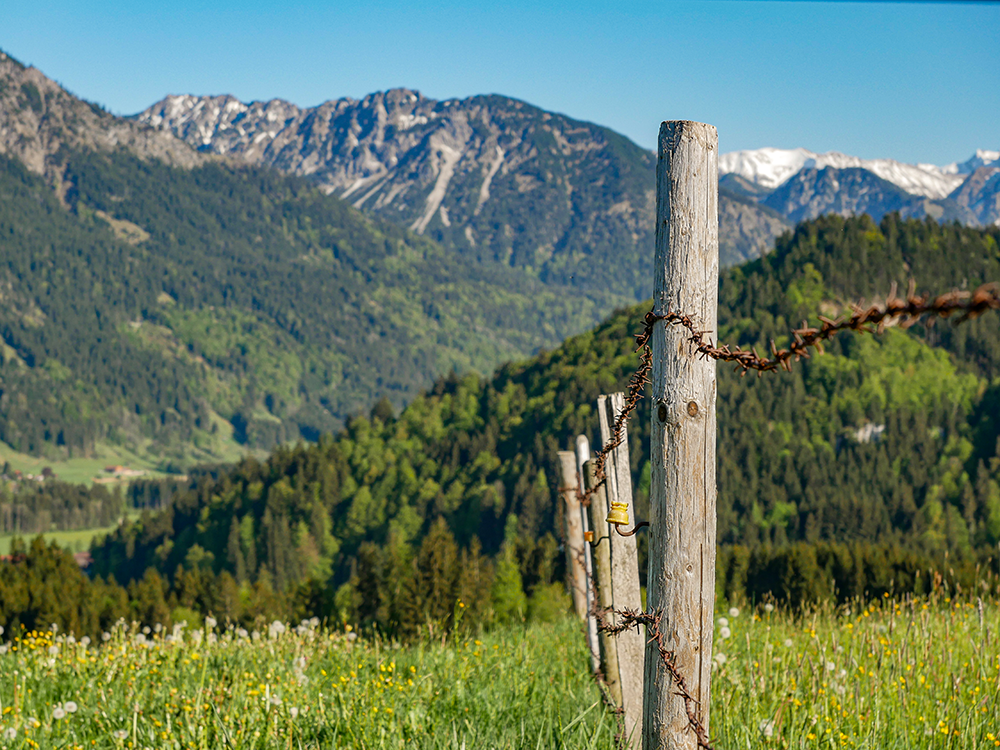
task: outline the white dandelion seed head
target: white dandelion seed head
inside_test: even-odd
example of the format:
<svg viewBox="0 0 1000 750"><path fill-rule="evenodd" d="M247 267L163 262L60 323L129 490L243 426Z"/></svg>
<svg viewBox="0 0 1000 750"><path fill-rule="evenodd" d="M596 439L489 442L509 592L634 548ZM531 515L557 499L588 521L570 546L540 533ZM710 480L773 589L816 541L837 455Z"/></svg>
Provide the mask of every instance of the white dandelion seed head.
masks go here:
<svg viewBox="0 0 1000 750"><path fill-rule="evenodd" d="M68 645L75 645L76 641L75 637L71 634L66 637L65 642Z"/></svg>
<svg viewBox="0 0 1000 750"><path fill-rule="evenodd" d="M6 631L4 631L4 627L2 626L0 626L0 635L4 635L2 634Z"/></svg>
<svg viewBox="0 0 1000 750"><path fill-rule="evenodd" d="M261 637L260 631L254 630L251 635L253 641L259 641Z"/></svg>
<svg viewBox="0 0 1000 750"><path fill-rule="evenodd" d="M237 637L243 639L248 638L248 631L242 628L237 628L236 633Z"/></svg>
<svg viewBox="0 0 1000 750"><path fill-rule="evenodd" d="M831 672L835 670L836 666L833 661L826 661L825 666L826 671Z"/></svg>
<svg viewBox="0 0 1000 750"><path fill-rule="evenodd" d="M49 646L47 650L49 655L54 656L59 653L59 646L54 644Z"/></svg>
<svg viewBox="0 0 1000 750"><path fill-rule="evenodd" d="M276 694L270 696L270 703L275 706L282 704L282 699Z"/></svg>
<svg viewBox="0 0 1000 750"><path fill-rule="evenodd" d="M768 719L759 722L759 729L761 733L765 738L769 738L773 736L775 724L774 720Z"/></svg>
<svg viewBox="0 0 1000 750"><path fill-rule="evenodd" d="M297 707L291 707L289 710L291 716L293 720L298 718L299 710Z"/></svg>
<svg viewBox="0 0 1000 750"><path fill-rule="evenodd" d="M764 610L766 613L770 613L774 611L774 605L770 603L766 603L764 606Z"/></svg>
<svg viewBox="0 0 1000 750"><path fill-rule="evenodd" d="M163 625L161 623L157 622L158 623L155 623L153 627L153 631L156 633L160 633L163 629Z"/></svg>
<svg viewBox="0 0 1000 750"><path fill-rule="evenodd" d="M783 644L785 648L790 648L793 646L793 642L791 638L786 638Z"/></svg>
<svg viewBox="0 0 1000 750"><path fill-rule="evenodd" d="M356 633L352 631L348 633L346 637L349 642L354 642L357 638L357 633Z"/></svg>
<svg viewBox="0 0 1000 750"><path fill-rule="evenodd" d="M837 674L837 677L841 679L845 678L847 676L847 672L845 669L841 669Z"/></svg>
<svg viewBox="0 0 1000 750"><path fill-rule="evenodd" d="M53 622L50 626L50 630L54 633L58 632L59 628L58 624Z"/></svg>
<svg viewBox="0 0 1000 750"><path fill-rule="evenodd" d="M81 644L86 647L90 645L91 641L90 637L88 636L83 636L80 641Z"/></svg>
<svg viewBox="0 0 1000 750"><path fill-rule="evenodd" d="M68 713L72 714L78 712L78 705L73 701L68 701L63 704L63 709Z"/></svg>
<svg viewBox="0 0 1000 750"><path fill-rule="evenodd" d="M727 661L727 657L725 653L720 652L715 655L714 659L720 666L725 664Z"/></svg>
<svg viewBox="0 0 1000 750"><path fill-rule="evenodd" d="M721 639L726 639L730 638L732 634L730 629L727 627L722 627L719 632Z"/></svg>
<svg viewBox="0 0 1000 750"><path fill-rule="evenodd" d="M101 637L104 642L108 642L111 638L111 634L109 632L105 631L106 632L103 632Z"/></svg>
<svg viewBox="0 0 1000 750"><path fill-rule="evenodd" d="M213 630L217 625L217 620L211 616L205 617L205 625L206 629Z"/></svg>
<svg viewBox="0 0 1000 750"><path fill-rule="evenodd" d="M145 635L149 635L152 632L150 627L145 625L142 629L142 633Z"/></svg>
<svg viewBox="0 0 1000 750"><path fill-rule="evenodd" d="M2 737L7 740L11 740L15 739L17 734L17 730L13 727L8 727L2 732Z"/></svg>
<svg viewBox="0 0 1000 750"><path fill-rule="evenodd" d="M60 720L65 718L66 714L65 710L61 707L57 705L53 710L52 715L54 720Z"/></svg>
<svg viewBox="0 0 1000 750"><path fill-rule="evenodd" d="M718 625L721 627L728 627L729 623L729 620L725 617L722 617L718 618Z"/></svg>
<svg viewBox="0 0 1000 750"><path fill-rule="evenodd" d="M123 740L127 738L130 732L124 729L114 730L113 735L117 740Z"/></svg>
<svg viewBox="0 0 1000 750"><path fill-rule="evenodd" d="M731 607L728 611L729 616L733 618L737 618L740 614L740 610L739 609L735 607Z"/></svg>
<svg viewBox="0 0 1000 750"><path fill-rule="evenodd" d="M9 644L3 644L1 645L0 646L0 654L3 654L7 652L9 648Z"/></svg>

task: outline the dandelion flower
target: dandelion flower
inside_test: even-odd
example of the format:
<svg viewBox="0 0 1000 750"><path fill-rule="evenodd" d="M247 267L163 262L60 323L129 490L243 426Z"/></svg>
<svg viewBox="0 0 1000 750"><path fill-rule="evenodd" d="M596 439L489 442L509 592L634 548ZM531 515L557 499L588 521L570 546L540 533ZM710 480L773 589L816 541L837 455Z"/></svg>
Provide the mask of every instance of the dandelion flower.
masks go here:
<svg viewBox="0 0 1000 750"><path fill-rule="evenodd" d="M60 720L65 718L66 714L65 710L61 706L57 705L53 710L52 715L55 720Z"/></svg>
<svg viewBox="0 0 1000 750"><path fill-rule="evenodd" d="M769 738L773 736L774 732L774 720L767 719L759 722L759 730L765 738Z"/></svg>
<svg viewBox="0 0 1000 750"><path fill-rule="evenodd" d="M834 670L836 666L833 661L826 661L825 666L826 671L830 672L834 671Z"/></svg>
<svg viewBox="0 0 1000 750"><path fill-rule="evenodd" d="M738 617L740 613L739 609L735 607L731 607L728 611L729 616L733 618L734 618Z"/></svg>
<svg viewBox="0 0 1000 750"><path fill-rule="evenodd" d="M722 627L719 632L721 639L727 639L731 637L731 630L727 627Z"/></svg>
<svg viewBox="0 0 1000 750"><path fill-rule="evenodd" d="M292 719L294 720L297 719L299 713L299 709L296 707L291 707L289 711Z"/></svg>
<svg viewBox="0 0 1000 750"><path fill-rule="evenodd" d="M50 656L54 656L58 655L59 651L59 646L54 644L49 646L47 650Z"/></svg>
<svg viewBox="0 0 1000 750"><path fill-rule="evenodd" d="M719 619L718 617L718 625L721 627L728 627L729 623L728 619L724 617L720 617Z"/></svg>
<svg viewBox="0 0 1000 750"><path fill-rule="evenodd" d="M73 701L68 701L63 704L63 709L68 713L72 714L78 711L78 705Z"/></svg>
<svg viewBox="0 0 1000 750"><path fill-rule="evenodd" d="M102 633L102 640L106 642L110 640L111 636L111 634L106 631Z"/></svg>
<svg viewBox="0 0 1000 750"><path fill-rule="evenodd" d="M789 638L785 640L783 645L787 648L791 648L793 645L793 641Z"/></svg>
<svg viewBox="0 0 1000 750"><path fill-rule="evenodd" d="M774 606L770 603L766 603L764 606L764 610L766 613L770 613L774 611Z"/></svg>
<svg viewBox="0 0 1000 750"><path fill-rule="evenodd" d="M15 739L17 734L17 730L13 727L9 727L4 730L2 735L4 739L9 740Z"/></svg>
<svg viewBox="0 0 1000 750"><path fill-rule="evenodd" d="M123 740L127 738L129 733L124 729L114 730L113 735L117 740Z"/></svg>
<svg viewBox="0 0 1000 750"><path fill-rule="evenodd" d="M211 616L205 617L205 627L210 630L214 629L217 625L217 620Z"/></svg>
<svg viewBox="0 0 1000 750"><path fill-rule="evenodd" d="M91 642L91 639L87 636L83 636L80 641L81 644L85 647L89 646Z"/></svg>

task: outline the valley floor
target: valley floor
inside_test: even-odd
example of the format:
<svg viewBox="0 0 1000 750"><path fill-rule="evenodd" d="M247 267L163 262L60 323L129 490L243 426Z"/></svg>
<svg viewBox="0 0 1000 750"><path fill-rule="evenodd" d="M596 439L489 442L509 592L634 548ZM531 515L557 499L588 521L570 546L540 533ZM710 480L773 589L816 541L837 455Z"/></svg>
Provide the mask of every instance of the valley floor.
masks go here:
<svg viewBox="0 0 1000 750"><path fill-rule="evenodd" d="M0 654L0 748L291 748L326 747L527 748L613 748L615 724L590 676L579 623L567 621L504 629L476 637L436 639L405 647L357 638L350 632L328 631L307 622L295 628L277 622L257 633L207 627L148 634L121 625L99 645L51 632L20 634ZM1000 746L1000 602L939 599L820 610L795 617L775 611L723 612L716 629L711 730L716 748L987 748Z"/></svg>

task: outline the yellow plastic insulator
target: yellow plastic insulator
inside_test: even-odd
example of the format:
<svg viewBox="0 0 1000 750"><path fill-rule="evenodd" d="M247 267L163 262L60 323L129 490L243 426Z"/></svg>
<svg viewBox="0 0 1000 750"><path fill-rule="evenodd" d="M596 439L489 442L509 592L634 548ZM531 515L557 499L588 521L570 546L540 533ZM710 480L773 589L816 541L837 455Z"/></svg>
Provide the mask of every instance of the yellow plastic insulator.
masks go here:
<svg viewBox="0 0 1000 750"><path fill-rule="evenodd" d="M593 543L594 539L594 532L589 530L584 532L584 538L586 542Z"/></svg>
<svg viewBox="0 0 1000 750"><path fill-rule="evenodd" d="M605 522L618 526L629 526L628 503L620 502L612 502L610 511Z"/></svg>

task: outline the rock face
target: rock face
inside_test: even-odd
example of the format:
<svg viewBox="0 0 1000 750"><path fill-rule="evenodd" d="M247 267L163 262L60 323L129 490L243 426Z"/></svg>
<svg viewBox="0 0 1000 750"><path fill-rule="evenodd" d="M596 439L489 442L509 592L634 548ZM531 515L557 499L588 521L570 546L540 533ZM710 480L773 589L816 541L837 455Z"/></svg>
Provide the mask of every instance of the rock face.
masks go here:
<svg viewBox="0 0 1000 750"><path fill-rule="evenodd" d="M170 96L136 116L138 122L169 131L203 151L237 157L315 179L322 187L359 207L480 258L525 268L547 281L608 288L640 298L649 295L649 269L652 259L655 156L610 129L545 111L515 99L493 95L438 102L406 89L394 89L360 99L340 99L303 109L282 100L245 104L232 97ZM738 220L738 225L723 228L723 259L733 263L763 252L789 224L749 202L729 205L729 198L720 199L721 221Z"/></svg>
<svg viewBox="0 0 1000 750"><path fill-rule="evenodd" d="M980 166L972 172L962 185L949 196L951 200L974 215L979 224L984 226L993 225L1000 225L1000 166Z"/></svg>
<svg viewBox="0 0 1000 750"><path fill-rule="evenodd" d="M919 217L930 216L939 220L958 220L968 224L977 224L976 217L966 208L949 199L935 200L909 193L890 182L863 168L840 169L827 167L823 169L807 168L802 169L763 199L762 203L794 222L812 219L827 213L835 213L845 216L867 213L877 222L887 213L898 212L904 217Z"/></svg>
<svg viewBox="0 0 1000 750"><path fill-rule="evenodd" d="M0 153L19 159L33 172L44 175L55 183L59 182L61 167L55 156L63 146L92 148L103 150L124 147L143 157L156 158L176 166L192 166L207 159L174 137L142 124L115 117L97 107L77 98L33 67L27 67L0 51Z"/></svg>

